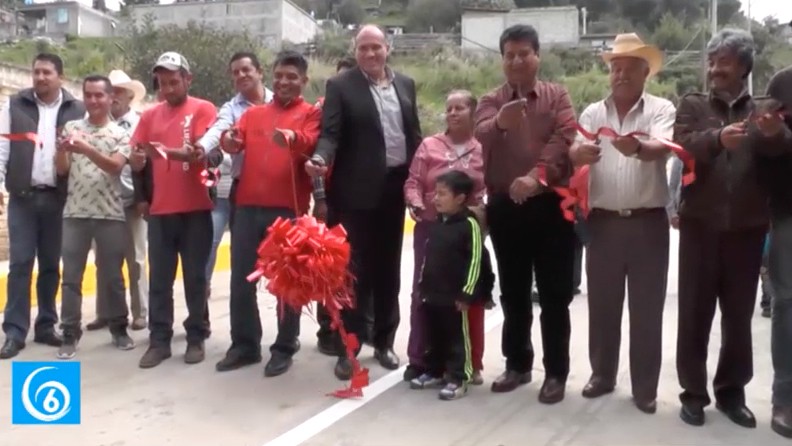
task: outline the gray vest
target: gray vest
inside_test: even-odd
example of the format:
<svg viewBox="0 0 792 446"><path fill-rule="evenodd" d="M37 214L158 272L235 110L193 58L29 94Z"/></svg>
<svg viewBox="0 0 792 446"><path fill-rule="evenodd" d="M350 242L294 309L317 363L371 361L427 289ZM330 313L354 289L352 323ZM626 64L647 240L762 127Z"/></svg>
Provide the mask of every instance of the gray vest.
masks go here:
<svg viewBox="0 0 792 446"><path fill-rule="evenodd" d="M33 142L27 141L11 141L10 150L6 173L5 187L9 194L21 194L27 192L32 187L31 180L35 147ZM10 109L10 133L37 133L39 116L37 103L32 89L25 89L11 97L9 101ZM58 132L69 121L82 119L85 115L84 104L63 89L62 103L58 111L57 120L57 125ZM65 201L68 178L59 176L56 181L59 194Z"/></svg>

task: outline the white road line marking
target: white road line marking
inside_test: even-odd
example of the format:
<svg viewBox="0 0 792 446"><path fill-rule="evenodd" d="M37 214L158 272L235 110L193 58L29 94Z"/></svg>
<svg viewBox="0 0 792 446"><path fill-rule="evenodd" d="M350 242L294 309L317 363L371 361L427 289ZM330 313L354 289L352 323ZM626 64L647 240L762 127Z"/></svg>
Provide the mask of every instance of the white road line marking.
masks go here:
<svg viewBox="0 0 792 446"><path fill-rule="evenodd" d="M402 381L402 376L406 365L389 373L372 383L364 389L364 397L360 399L346 399L338 402L276 438L264 444L263 446L298 446L312 438L396 385ZM499 326L504 320L502 311L498 308L493 315L485 319L485 332L489 332Z"/></svg>

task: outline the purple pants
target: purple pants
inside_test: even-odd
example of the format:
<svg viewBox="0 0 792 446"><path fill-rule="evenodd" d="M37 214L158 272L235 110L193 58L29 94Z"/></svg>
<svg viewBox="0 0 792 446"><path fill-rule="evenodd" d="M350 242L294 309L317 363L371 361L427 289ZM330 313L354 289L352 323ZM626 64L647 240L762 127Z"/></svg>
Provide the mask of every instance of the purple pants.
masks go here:
<svg viewBox="0 0 792 446"><path fill-rule="evenodd" d="M429 234L430 222L420 221L422 222L416 222L413 233L414 268L412 292L411 297L410 320L410 329L408 345L408 354L409 364L420 368L424 367L425 341L424 312L423 304L420 297L419 288L420 276L425 255L425 249Z"/></svg>

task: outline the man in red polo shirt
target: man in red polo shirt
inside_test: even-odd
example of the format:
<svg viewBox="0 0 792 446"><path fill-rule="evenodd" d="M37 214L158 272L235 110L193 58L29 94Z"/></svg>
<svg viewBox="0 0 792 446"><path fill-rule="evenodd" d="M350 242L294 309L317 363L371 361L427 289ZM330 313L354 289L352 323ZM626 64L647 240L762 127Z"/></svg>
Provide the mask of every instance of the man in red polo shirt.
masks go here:
<svg viewBox="0 0 792 446"><path fill-rule="evenodd" d="M187 364L194 364L204 360L204 340L208 335L208 325L204 322L207 310L205 268L211 248L213 230L211 212L213 206L208 189L202 182L201 173L206 167L205 154L193 145L216 119L216 108L210 102L187 95L192 79L188 61L179 53L167 52L160 56L153 69L164 100L143 113L130 143L134 148L129 160L134 172L148 174L151 178L139 179L135 185L146 189L145 198L150 204L149 212L150 312L149 316L150 346L140 361L140 368L153 368L171 356L171 343L174 322L173 287L178 261L181 260L188 316L184 323L188 343L184 359Z"/></svg>
<svg viewBox="0 0 792 446"><path fill-rule="evenodd" d="M320 130L321 110L303 99L302 92L307 82L308 63L302 55L293 51L284 51L278 54L273 67L273 81L274 99L270 103L252 106L245 111L234 129L225 133L220 144L227 153L243 155L242 170L236 190L235 211L231 234L231 281L230 314L232 344L223 360L216 365L217 371L227 371L260 362L262 330L256 296L256 283L250 283L246 278L255 268L258 244L266 235L268 227L279 217L292 218L308 212L312 183L302 166L313 153ZM275 376L285 373L292 364L292 357L299 347L300 312L289 308L278 307L278 335L270 349L271 358L265 368L265 376Z"/></svg>

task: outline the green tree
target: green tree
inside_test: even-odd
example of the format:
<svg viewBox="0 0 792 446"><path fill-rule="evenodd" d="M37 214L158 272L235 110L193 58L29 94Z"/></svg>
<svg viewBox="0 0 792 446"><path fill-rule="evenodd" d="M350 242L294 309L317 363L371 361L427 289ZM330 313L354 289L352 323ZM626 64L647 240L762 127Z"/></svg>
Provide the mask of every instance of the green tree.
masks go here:
<svg viewBox="0 0 792 446"><path fill-rule="evenodd" d="M650 40L661 49L668 51L681 51L689 44L695 33L695 30L685 26L684 22L671 14L670 11L663 15Z"/></svg>
<svg viewBox="0 0 792 446"><path fill-rule="evenodd" d="M345 25L356 25L362 23L366 16L366 12L357 0L344 0L338 7L336 10L337 15L340 22Z"/></svg>
<svg viewBox="0 0 792 446"><path fill-rule="evenodd" d="M462 12L461 2L458 0L414 0L411 4L407 11L407 16L406 27L409 32L428 32L431 30L435 32L447 32L453 30L460 21Z"/></svg>
<svg viewBox="0 0 792 446"><path fill-rule="evenodd" d="M122 45L127 71L133 77L145 81L151 78L152 67L159 55L177 48L189 61L194 78L190 93L204 98L218 105L224 103L234 92L232 84L229 80L227 62L235 51L254 50L260 47L260 43L245 33L237 31L228 31L193 22L182 28L173 26L154 28L150 22L141 25L132 24L129 36Z"/></svg>

